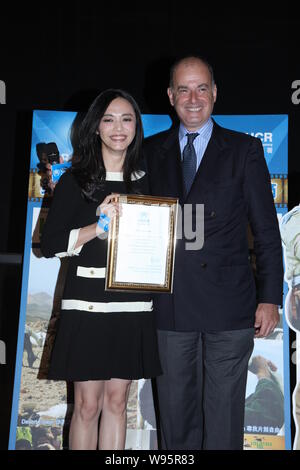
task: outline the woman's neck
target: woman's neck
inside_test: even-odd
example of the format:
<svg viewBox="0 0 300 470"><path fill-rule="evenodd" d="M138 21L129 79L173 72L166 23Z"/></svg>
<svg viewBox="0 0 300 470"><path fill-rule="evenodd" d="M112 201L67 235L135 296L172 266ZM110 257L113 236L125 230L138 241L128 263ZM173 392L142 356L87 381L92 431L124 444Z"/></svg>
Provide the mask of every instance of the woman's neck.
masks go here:
<svg viewBox="0 0 300 470"><path fill-rule="evenodd" d="M126 154L126 152L110 152L104 151L102 157L103 155L103 160L105 168L107 172L122 172L123 170L123 166Z"/></svg>

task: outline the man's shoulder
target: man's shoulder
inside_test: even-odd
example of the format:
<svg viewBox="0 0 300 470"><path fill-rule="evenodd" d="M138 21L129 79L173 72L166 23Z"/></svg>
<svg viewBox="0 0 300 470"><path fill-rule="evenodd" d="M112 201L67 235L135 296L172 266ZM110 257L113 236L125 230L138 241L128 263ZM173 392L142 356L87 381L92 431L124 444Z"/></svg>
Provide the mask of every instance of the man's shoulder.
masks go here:
<svg viewBox="0 0 300 470"><path fill-rule="evenodd" d="M227 142L229 145L236 144L244 144L246 145L255 144L261 145L261 141L257 138L250 135L244 132L238 131L231 129L226 128L221 126L214 122L215 132L222 137L226 143Z"/></svg>

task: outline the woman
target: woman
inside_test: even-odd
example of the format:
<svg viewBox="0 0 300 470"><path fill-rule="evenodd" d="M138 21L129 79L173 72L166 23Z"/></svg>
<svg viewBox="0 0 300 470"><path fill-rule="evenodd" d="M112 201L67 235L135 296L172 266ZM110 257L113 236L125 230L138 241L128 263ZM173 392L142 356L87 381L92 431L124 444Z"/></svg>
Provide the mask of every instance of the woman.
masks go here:
<svg viewBox="0 0 300 470"><path fill-rule="evenodd" d="M138 107L133 98L123 90L107 90L99 95L89 109L79 129L79 137L74 150L71 169L62 176L55 189L53 201L43 232L41 245L42 253L47 257L60 256L70 256L68 271L62 303L61 317L53 350L49 374L49 379L64 380L74 382L74 409L70 428L69 445L71 449L124 449L126 430L126 408L131 380L151 377L161 374L151 300L146 294L109 292L104 290L107 243L103 235L120 209L113 194L134 192L143 193L147 191L145 173L140 170L141 145L143 136L141 117ZM100 412L101 417L98 431Z"/></svg>

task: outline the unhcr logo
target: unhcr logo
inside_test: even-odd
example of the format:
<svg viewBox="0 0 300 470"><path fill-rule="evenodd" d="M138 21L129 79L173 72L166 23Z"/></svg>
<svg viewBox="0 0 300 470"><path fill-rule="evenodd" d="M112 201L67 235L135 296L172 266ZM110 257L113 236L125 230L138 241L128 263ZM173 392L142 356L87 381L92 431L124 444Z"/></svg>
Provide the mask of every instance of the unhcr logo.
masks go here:
<svg viewBox="0 0 300 470"><path fill-rule="evenodd" d="M268 155L273 153L273 133L271 132L249 132L251 133L247 133L254 137L259 138L262 142L264 149Z"/></svg>
<svg viewBox="0 0 300 470"><path fill-rule="evenodd" d="M0 80L0 104L6 104L6 86L4 81Z"/></svg>
<svg viewBox="0 0 300 470"><path fill-rule="evenodd" d="M272 132L249 132L251 133L247 133L254 137L259 138L262 142L264 144L271 144L273 141L273 136Z"/></svg>

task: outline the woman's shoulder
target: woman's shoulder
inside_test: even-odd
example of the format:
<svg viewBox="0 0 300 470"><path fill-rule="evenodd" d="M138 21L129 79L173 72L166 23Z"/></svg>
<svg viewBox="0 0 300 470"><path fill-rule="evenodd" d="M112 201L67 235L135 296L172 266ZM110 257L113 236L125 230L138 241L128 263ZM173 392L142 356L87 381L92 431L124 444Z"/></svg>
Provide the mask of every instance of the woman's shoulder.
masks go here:
<svg viewBox="0 0 300 470"><path fill-rule="evenodd" d="M61 176L56 186L54 191L54 195L58 195L65 196L71 193L72 197L76 197L76 195L80 196L81 192L80 188L77 182L75 177L72 173L72 172L68 170Z"/></svg>
<svg viewBox="0 0 300 470"><path fill-rule="evenodd" d="M69 170L68 170L64 173L63 173L58 182L56 188L60 187L61 188L67 189L68 188L74 188L80 189L76 179L73 173Z"/></svg>

